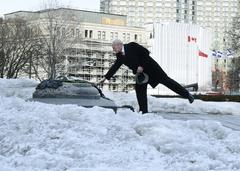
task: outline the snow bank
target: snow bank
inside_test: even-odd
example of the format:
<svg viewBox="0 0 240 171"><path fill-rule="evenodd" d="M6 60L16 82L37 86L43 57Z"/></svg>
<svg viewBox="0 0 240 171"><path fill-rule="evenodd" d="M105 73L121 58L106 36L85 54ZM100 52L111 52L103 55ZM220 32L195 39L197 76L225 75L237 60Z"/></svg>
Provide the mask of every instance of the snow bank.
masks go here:
<svg viewBox="0 0 240 171"><path fill-rule="evenodd" d="M106 171L119 170L160 170L167 171L180 170L184 171L189 170L229 170L240 169L240 133L226 128L215 122L205 121L188 121L166 120L154 114L142 115L126 110L122 110L115 114L112 110L96 107L89 109L72 105L51 105L34 102L25 102L24 100L14 97L1 97L0 111L0 165L6 170L22 170L26 171L39 170L102 170Z"/></svg>
<svg viewBox="0 0 240 171"><path fill-rule="evenodd" d="M53 105L26 101L25 99L28 95L12 93L12 95L1 92L0 97L0 162L1 170L8 171L41 171L46 170L57 171L61 170L74 171L121 171L132 170L141 171L145 170L156 171L217 171L222 170L226 171L235 170L240 170L240 132L234 131L222 126L219 122L194 120L185 121L175 120L166 120L156 114L151 113L144 115L128 110L121 110L116 114L110 109L106 109L98 107L89 108L73 105ZM160 99L149 97L150 106L155 110L159 110L168 112L172 110L176 112L184 110L187 112L204 112L209 111L209 105L211 111L215 111L219 108L220 112L229 110L236 114L233 108L235 105L239 108L237 104L231 102L218 104L212 102L208 103L197 100L191 106L185 99ZM119 104L131 104L137 106L134 94L116 93L109 93L107 94ZM17 92L23 91L22 90L27 81L18 81L0 80L0 87ZM36 84L30 81L31 88ZM10 84L15 85L10 88Z"/></svg>
<svg viewBox="0 0 240 171"><path fill-rule="evenodd" d="M13 96L18 97L25 99L31 98L36 86L37 86L38 82L34 80L28 79L0 79L0 87L1 91L0 92L0 96L11 97Z"/></svg>

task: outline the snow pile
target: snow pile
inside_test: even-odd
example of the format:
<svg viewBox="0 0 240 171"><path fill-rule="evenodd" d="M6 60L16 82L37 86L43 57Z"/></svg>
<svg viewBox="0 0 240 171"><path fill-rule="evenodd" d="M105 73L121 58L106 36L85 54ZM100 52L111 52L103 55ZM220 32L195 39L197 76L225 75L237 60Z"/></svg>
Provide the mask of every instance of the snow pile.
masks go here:
<svg viewBox="0 0 240 171"><path fill-rule="evenodd" d="M128 110L121 110L116 114L110 109L106 109L98 107L86 108L74 105L54 105L25 101L25 96L22 98L6 95L1 93L0 98L0 162L1 170L8 171L17 171L21 170L28 171L56 170L79 171L121 171L132 170L141 171L145 170L154 171L199 171L240 170L240 133L224 127L219 123L211 121L189 120L190 121L166 120L156 114L148 114L144 115ZM188 106L184 100L170 99L158 99L150 97L150 104L156 109L159 102L161 107L163 104L175 106L175 110L184 108L180 105ZM112 93L112 97L119 103L124 104L127 100L134 104L134 95ZM195 112L201 108L206 112L209 105L200 105L205 103L197 100L192 110ZM229 111L236 104L228 102ZM0 86L4 88L3 84L8 85L5 81L1 80ZM15 87L15 91L23 88L19 87ZM213 106L218 103L212 103ZM121 102L117 101L122 98Z"/></svg>
<svg viewBox="0 0 240 171"><path fill-rule="evenodd" d="M34 80L28 79L0 79L0 87L1 91L0 92L0 96L10 97L13 96L19 97L25 99L31 98L36 86L37 86L38 82Z"/></svg>
<svg viewBox="0 0 240 171"><path fill-rule="evenodd" d="M232 131L215 122L205 121L174 121L166 120L154 114L144 115L143 116L128 110L122 110L116 115L112 110L96 107L88 109L72 105L51 105L34 102L26 102L22 99L1 97L0 130L0 165L6 170L42 170L46 169L51 170L77 170L81 169L100 170L175 170L176 167L180 170L222 170L240 169L240 133Z"/></svg>

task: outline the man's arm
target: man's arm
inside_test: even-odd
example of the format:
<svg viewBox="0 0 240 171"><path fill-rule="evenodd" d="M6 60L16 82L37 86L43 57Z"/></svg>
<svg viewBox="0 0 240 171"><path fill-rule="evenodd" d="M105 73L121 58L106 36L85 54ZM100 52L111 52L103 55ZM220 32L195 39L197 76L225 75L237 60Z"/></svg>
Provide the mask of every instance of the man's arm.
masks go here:
<svg viewBox="0 0 240 171"><path fill-rule="evenodd" d="M103 84L105 82L106 78L105 77L101 80L100 81L98 84Z"/></svg>
<svg viewBox="0 0 240 171"><path fill-rule="evenodd" d="M99 83L100 84L104 83L106 79L108 80L115 74L122 64L121 60L118 58L117 59L113 65L111 67L104 77Z"/></svg>

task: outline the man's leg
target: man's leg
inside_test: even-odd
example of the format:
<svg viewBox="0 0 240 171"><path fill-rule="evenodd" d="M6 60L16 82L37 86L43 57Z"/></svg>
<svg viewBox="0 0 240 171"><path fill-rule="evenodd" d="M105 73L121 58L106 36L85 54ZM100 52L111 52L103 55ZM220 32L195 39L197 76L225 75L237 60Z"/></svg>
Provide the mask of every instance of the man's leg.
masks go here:
<svg viewBox="0 0 240 171"><path fill-rule="evenodd" d="M182 86L174 80L169 77L164 78L161 82L164 85L176 93L180 95L185 98L189 99L190 93ZM191 101L190 103L192 103Z"/></svg>
<svg viewBox="0 0 240 171"><path fill-rule="evenodd" d="M148 109L147 98L147 84L143 84L141 85L135 84L135 89L138 102L139 106L139 110L143 112L141 113L148 113Z"/></svg>

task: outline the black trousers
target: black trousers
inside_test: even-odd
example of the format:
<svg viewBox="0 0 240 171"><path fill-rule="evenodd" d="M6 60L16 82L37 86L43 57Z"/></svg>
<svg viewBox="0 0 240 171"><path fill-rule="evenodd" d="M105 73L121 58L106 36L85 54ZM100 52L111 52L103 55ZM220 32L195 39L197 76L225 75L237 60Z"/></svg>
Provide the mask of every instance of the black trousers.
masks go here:
<svg viewBox="0 0 240 171"><path fill-rule="evenodd" d="M139 110L143 112L141 113L148 113L148 109L147 94L147 82L146 84L138 85L140 84L135 84L135 88L137 99L139 106ZM187 90L182 86L174 80L167 76L159 82L164 85L170 89L184 98L188 98L189 94L188 90Z"/></svg>

